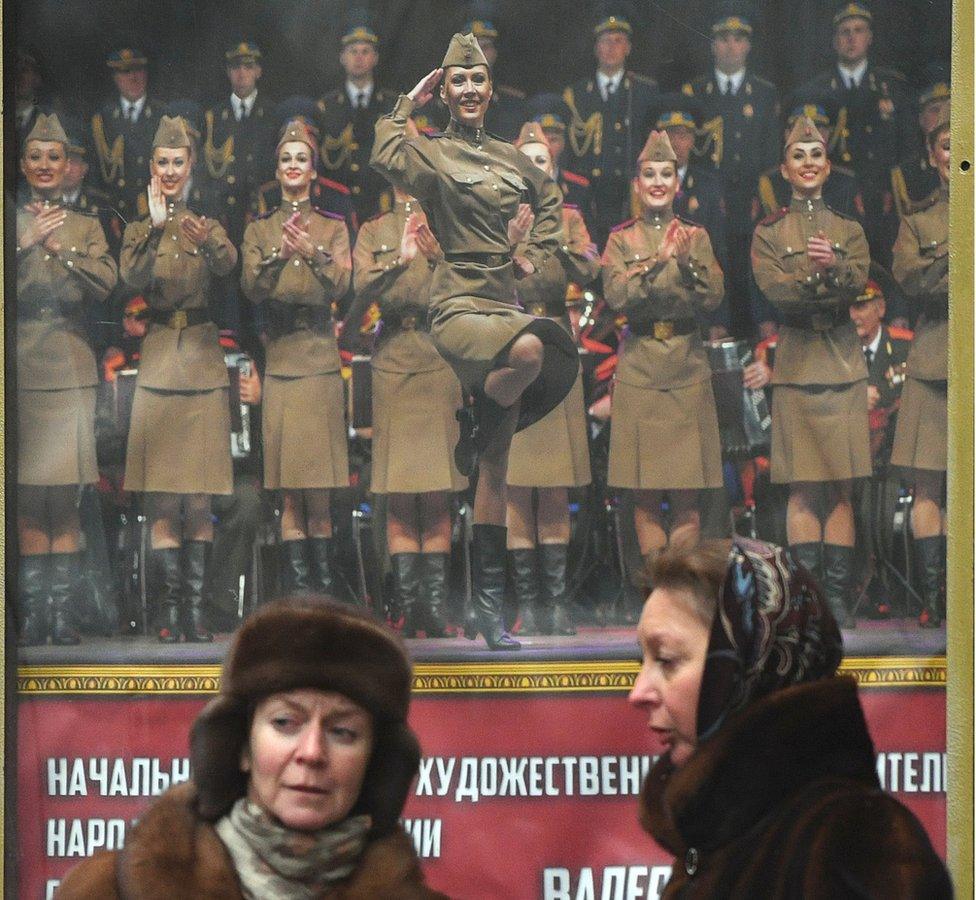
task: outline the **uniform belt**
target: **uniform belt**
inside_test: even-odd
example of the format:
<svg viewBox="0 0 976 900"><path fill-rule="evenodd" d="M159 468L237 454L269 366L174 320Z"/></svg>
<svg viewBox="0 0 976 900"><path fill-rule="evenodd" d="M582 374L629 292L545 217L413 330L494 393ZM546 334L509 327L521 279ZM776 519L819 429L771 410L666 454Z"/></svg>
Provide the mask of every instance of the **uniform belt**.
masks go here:
<svg viewBox="0 0 976 900"><path fill-rule="evenodd" d="M416 330L427 331L427 323L425 315L412 313L399 316L388 316L383 319L384 323L391 329L405 331L411 331Z"/></svg>
<svg viewBox="0 0 976 900"><path fill-rule="evenodd" d="M500 266L511 262L512 257L510 253L501 253L497 254L489 253L446 253L445 258L448 262L455 263L474 263L489 266Z"/></svg>
<svg viewBox="0 0 976 900"><path fill-rule="evenodd" d="M206 323L211 321L209 310L203 308L168 310L149 308L149 320L156 324L160 324L175 330L181 330L191 326Z"/></svg>
<svg viewBox="0 0 976 900"><path fill-rule="evenodd" d="M697 322L691 318L672 320L657 320L639 323L629 323L630 332L639 336L651 336L659 340L666 340L677 335L686 335L697 331Z"/></svg>
<svg viewBox="0 0 976 900"><path fill-rule="evenodd" d="M842 310L830 309L819 312L786 314L782 315L782 323L789 327L823 332L828 331L841 324L852 322L847 308Z"/></svg>
<svg viewBox="0 0 976 900"><path fill-rule="evenodd" d="M271 303L268 310L269 331L274 338L293 333L300 330L327 332L332 320L332 316L330 307L289 305L278 303Z"/></svg>

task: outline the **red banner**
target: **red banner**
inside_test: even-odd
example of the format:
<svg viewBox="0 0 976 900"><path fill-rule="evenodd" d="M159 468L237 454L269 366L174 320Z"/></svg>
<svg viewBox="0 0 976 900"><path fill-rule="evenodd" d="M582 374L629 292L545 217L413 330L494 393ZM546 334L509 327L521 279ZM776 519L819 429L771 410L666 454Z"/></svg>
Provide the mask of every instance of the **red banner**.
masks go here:
<svg viewBox="0 0 976 900"><path fill-rule="evenodd" d="M656 752L641 713L629 708L622 694L515 694L504 696L419 696L410 716L426 753L404 823L414 840L431 884L455 897L627 900L658 897L669 873L670 858L641 831L636 822L636 792ZM190 775L186 754L188 727L205 700L143 696L126 699L23 698L19 708L18 786L21 898L47 898L70 866L99 849L122 847L127 831L158 792ZM939 852L945 853L945 695L942 689L862 689L861 696L876 745L881 782L921 818Z"/></svg>

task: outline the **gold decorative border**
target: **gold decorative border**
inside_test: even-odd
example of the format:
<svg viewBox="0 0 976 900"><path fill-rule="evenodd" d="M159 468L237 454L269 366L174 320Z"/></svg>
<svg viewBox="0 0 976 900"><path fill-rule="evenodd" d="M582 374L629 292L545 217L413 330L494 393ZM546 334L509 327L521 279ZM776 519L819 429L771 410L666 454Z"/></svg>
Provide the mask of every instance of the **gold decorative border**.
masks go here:
<svg viewBox="0 0 976 900"><path fill-rule="evenodd" d="M416 695L500 694L621 693L630 690L639 667L638 661L561 661L514 663L425 663L415 665L413 689ZM220 669L217 665L181 666L152 666L94 665L90 666L23 666L18 669L18 694L22 697L55 696L177 696L214 694L218 690ZM946 684L946 658L942 656L930 658L896 657L864 657L847 659L840 666L841 673L853 676L864 689L920 687L944 688Z"/></svg>

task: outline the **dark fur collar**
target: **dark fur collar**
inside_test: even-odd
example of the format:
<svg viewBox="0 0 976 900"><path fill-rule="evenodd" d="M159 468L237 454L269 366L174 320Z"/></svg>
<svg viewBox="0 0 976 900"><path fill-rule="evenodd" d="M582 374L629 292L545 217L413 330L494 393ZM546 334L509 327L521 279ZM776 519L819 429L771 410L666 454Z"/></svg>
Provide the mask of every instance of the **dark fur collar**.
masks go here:
<svg viewBox="0 0 976 900"><path fill-rule="evenodd" d="M843 677L786 688L751 704L704 743L681 769L674 769L664 756L648 774L641 796L641 822L657 841L679 857L691 846L704 850L716 848L745 833L773 809L815 781L849 779L870 788L878 788L873 748L852 678Z"/></svg>

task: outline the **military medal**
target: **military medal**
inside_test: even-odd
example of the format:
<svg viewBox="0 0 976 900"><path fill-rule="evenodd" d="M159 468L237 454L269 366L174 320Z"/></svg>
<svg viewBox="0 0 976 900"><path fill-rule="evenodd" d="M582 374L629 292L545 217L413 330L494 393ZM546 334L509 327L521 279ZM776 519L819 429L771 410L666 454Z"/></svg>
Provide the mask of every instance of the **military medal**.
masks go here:
<svg viewBox="0 0 976 900"><path fill-rule="evenodd" d="M743 115L747 118L753 117L754 113L754 109L752 105L748 103L743 106Z"/></svg>
<svg viewBox="0 0 976 900"><path fill-rule="evenodd" d="M894 103L890 97L882 97L879 101L878 106L879 112L883 120L890 120L894 113Z"/></svg>
<svg viewBox="0 0 976 900"><path fill-rule="evenodd" d="M689 200L688 206L689 210L693 212L699 209L700 205L696 197L692 196Z"/></svg>

